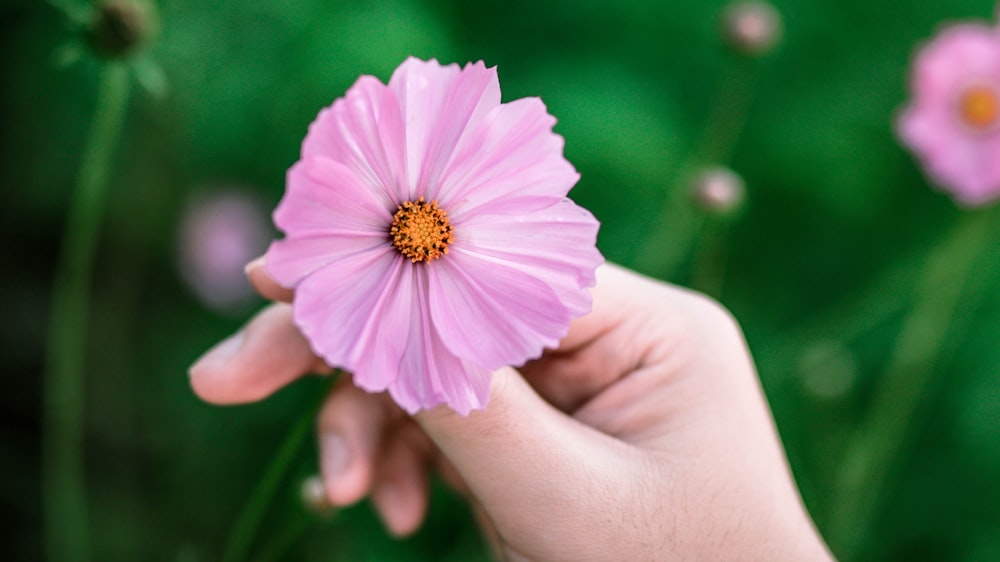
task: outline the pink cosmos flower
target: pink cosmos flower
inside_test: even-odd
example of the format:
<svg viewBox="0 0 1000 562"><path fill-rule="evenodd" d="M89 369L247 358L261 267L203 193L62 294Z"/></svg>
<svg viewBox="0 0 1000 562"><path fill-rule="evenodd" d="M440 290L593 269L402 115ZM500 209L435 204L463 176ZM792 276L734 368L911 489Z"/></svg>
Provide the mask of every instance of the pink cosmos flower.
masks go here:
<svg viewBox="0 0 1000 562"><path fill-rule="evenodd" d="M598 223L592 215L565 197L580 176L562 156L563 139L551 131L555 121L539 99L529 98L501 104L497 72L480 62L461 67L409 59L396 69L387 86L371 76L362 76L343 97L319 113L303 143L300 160L289 170L285 194L273 217L287 237L270 245L266 258L268 273L282 285L295 289L293 316L297 325L327 363L353 372L355 384L371 392L386 390L409 413L443 403L463 414L486 406L491 371L506 365L518 365L555 345L566 334L570 320L589 311L596 268L603 260L595 245Z"/></svg>
<svg viewBox="0 0 1000 562"><path fill-rule="evenodd" d="M235 313L251 302L255 295L244 273L244 265L264 249L273 235L267 216L266 207L247 189L234 186L197 191L185 206L178 234L178 262L182 278L200 300L208 307L223 313Z"/></svg>
<svg viewBox="0 0 1000 562"><path fill-rule="evenodd" d="M982 25L964 24L946 28L919 52L916 58L911 81L912 100L902 113L898 126L900 136L922 161L928 174L963 204L972 206L984 204L1000 197L1000 31Z"/></svg>

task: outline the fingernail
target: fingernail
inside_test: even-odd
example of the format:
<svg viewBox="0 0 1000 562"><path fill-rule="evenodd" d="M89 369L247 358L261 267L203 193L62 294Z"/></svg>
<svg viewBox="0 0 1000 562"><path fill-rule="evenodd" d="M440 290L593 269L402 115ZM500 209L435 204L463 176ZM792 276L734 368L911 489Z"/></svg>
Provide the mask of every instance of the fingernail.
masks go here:
<svg viewBox="0 0 1000 562"><path fill-rule="evenodd" d="M333 432L323 433L320 439L320 445L322 456L322 465L324 478L328 481L336 480L338 477L345 473L350 463L350 453L346 441L340 434Z"/></svg>
<svg viewBox="0 0 1000 562"><path fill-rule="evenodd" d="M241 330L218 344L207 352L194 363L189 369L189 373L193 374L196 371L204 369L217 369L223 366L231 360L243 345L245 337L244 332Z"/></svg>
<svg viewBox="0 0 1000 562"><path fill-rule="evenodd" d="M387 530L394 535L401 536L403 532L398 523L398 516L393 516L405 507L400 505L400 500L401 496L398 484L390 481L380 483L373 493L373 500L378 508L377 510Z"/></svg>
<svg viewBox="0 0 1000 562"><path fill-rule="evenodd" d="M251 271L256 268L264 265L265 260L265 256L260 256L250 261L250 262L245 265L244 270L245 275L249 276Z"/></svg>

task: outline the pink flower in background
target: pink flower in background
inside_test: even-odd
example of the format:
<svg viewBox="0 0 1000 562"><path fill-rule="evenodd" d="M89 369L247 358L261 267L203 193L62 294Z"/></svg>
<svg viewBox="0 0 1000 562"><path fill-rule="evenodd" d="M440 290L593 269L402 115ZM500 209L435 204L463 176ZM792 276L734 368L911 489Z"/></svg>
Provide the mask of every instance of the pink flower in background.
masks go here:
<svg viewBox="0 0 1000 562"><path fill-rule="evenodd" d="M461 67L409 59L396 69L387 86L371 76L362 76L344 96L319 113L303 143L300 160L289 170L285 195L273 216L286 237L272 244L266 255L268 273L282 285L296 290L293 308L295 322L327 363L353 372L355 384L371 392L386 390L409 413L443 403L464 414L486 406L491 371L506 365L518 365L555 345L566 334L570 320L589 311L596 268L603 260L595 245L598 223L590 213L565 198L579 176L562 155L563 139L551 131L555 121L538 98L529 98L501 104L497 73L480 62Z"/></svg>
<svg viewBox="0 0 1000 562"><path fill-rule="evenodd" d="M200 300L208 307L220 312L234 312L253 299L254 293L246 278L244 271L245 264L262 252L273 235L264 206L249 192L235 187L197 192L186 205L179 231L179 265L182 278Z"/></svg>
<svg viewBox="0 0 1000 562"><path fill-rule="evenodd" d="M922 161L929 176L965 205L980 205L1000 198L1000 31L982 25L964 24L946 28L917 54L911 80L911 102L904 110L898 124L899 133L905 143Z"/></svg>

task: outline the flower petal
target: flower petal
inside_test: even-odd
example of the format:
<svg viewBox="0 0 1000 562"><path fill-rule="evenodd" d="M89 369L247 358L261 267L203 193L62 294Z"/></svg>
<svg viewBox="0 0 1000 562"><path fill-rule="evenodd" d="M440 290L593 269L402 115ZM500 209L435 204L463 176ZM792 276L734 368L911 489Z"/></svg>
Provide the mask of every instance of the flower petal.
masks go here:
<svg viewBox="0 0 1000 562"><path fill-rule="evenodd" d="M979 205L1000 197L1000 126L994 123L991 128L979 129L968 124L961 113L961 97L968 88L975 86L986 87L1000 93L1000 35L992 28L977 24L962 24L947 27L919 51L915 61L910 86L913 98L900 116L897 125L900 138L921 160L927 173L934 182L951 192L955 199L964 205Z"/></svg>
<svg viewBox="0 0 1000 562"><path fill-rule="evenodd" d="M384 207L393 208L405 199L407 179L403 120L399 103L394 92L372 76L361 76L344 96L322 111L311 126L302 146L302 159L321 155L341 163L352 169Z"/></svg>
<svg viewBox="0 0 1000 562"><path fill-rule="evenodd" d="M351 254L389 245L387 231L392 215L383 208L349 168L324 157L316 156L298 162L288 173L287 191L274 213L275 224L286 234L286 239L272 243L267 253L267 270L272 277L285 287L293 288L307 275L321 267Z"/></svg>
<svg viewBox="0 0 1000 562"><path fill-rule="evenodd" d="M912 85L913 91L926 95L940 95L948 97L949 104L958 89L978 79L994 80L1000 77L1000 35L992 28L977 24L962 24L948 27L921 50L915 62Z"/></svg>
<svg viewBox="0 0 1000 562"><path fill-rule="evenodd" d="M568 308L562 304L554 289L535 277L496 261L487 260L475 254L458 250L432 264L428 269L429 285L428 299L434 327L446 347L458 357L472 360L491 371L506 365L518 365L528 359L539 357L545 347L555 347L567 331L570 315Z"/></svg>
<svg viewBox="0 0 1000 562"><path fill-rule="evenodd" d="M297 289L293 305L295 322L312 344L315 352L330 364L353 372L358 385L370 391L384 390L396 377L409 325L407 318L412 290L408 275L402 275L405 260L395 251L369 251L348 256L315 272L304 279Z"/></svg>
<svg viewBox="0 0 1000 562"><path fill-rule="evenodd" d="M410 200L421 195L432 201L439 197L440 180L462 137L496 107L500 105L500 89L495 67L487 69L482 62L467 65L461 70L455 65L442 66L435 61L424 62L410 57L394 73L388 84L400 101L406 132L407 165L410 172Z"/></svg>
<svg viewBox="0 0 1000 562"><path fill-rule="evenodd" d="M446 348L432 322L427 296L430 290L427 265L413 265L415 283L410 320L409 337L403 357L399 376L389 388L390 394L399 405L412 414L421 409L428 408L444 403L463 415L467 415L470 410L484 408L488 400L490 371L470 361L463 360Z"/></svg>
<svg viewBox="0 0 1000 562"><path fill-rule="evenodd" d="M393 207L387 208L349 167L322 156L313 156L299 161L288 171L286 192L274 214L275 223L287 235L340 235L344 236L373 235L385 236L392 219Z"/></svg>
<svg viewBox="0 0 1000 562"><path fill-rule="evenodd" d="M526 98L507 103L494 109L479 125L477 130L463 146L443 179L439 200L456 220L489 204L489 213L522 212L548 207L562 199L579 179L579 174L563 156L564 139L551 131L556 119L547 113L545 105L538 98Z"/></svg>
<svg viewBox="0 0 1000 562"><path fill-rule="evenodd" d="M575 318L590 311L591 294L583 289L596 286L595 270L603 261L603 257L595 246L599 223L590 212L567 199L544 210L520 216L504 215L476 215L456 227L456 240L453 247L521 271L545 283L554 289L560 300Z"/></svg>

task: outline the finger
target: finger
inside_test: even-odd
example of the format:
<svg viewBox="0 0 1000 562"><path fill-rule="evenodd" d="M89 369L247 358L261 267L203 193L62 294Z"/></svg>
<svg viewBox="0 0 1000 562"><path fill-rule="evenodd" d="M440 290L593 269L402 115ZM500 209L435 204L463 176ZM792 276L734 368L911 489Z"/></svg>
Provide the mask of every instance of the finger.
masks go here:
<svg viewBox="0 0 1000 562"><path fill-rule="evenodd" d="M375 507L388 530L395 536L405 536L415 532L424 519L428 505L427 444L419 441L427 439L413 425L406 425L397 430L386 445L379 462L372 498Z"/></svg>
<svg viewBox="0 0 1000 562"><path fill-rule="evenodd" d="M550 524L561 516L571 521L579 508L601 498L600 489L613 489L612 482L619 481L625 468L621 461L629 451L628 446L577 422L541 399L515 370L507 368L494 373L490 401L486 408L464 417L444 407L418 413L415 418L460 474L472 492L497 521L543 521ZM594 504L595 514L601 508Z"/></svg>
<svg viewBox="0 0 1000 562"><path fill-rule="evenodd" d="M356 387L348 376L344 376L335 386L322 408L319 416L318 427L321 472L329 500L335 505L348 505L361 499L371 491L377 459L393 419L403 415L388 404L384 396L370 394Z"/></svg>
<svg viewBox="0 0 1000 562"><path fill-rule="evenodd" d="M195 362L189 369L190 380L194 390L203 400L219 404L231 404L251 402L264 398L304 374L320 370L322 364L313 353L307 341L293 324L291 306L283 304L275 304L264 309L239 332L215 346Z"/></svg>
<svg viewBox="0 0 1000 562"><path fill-rule="evenodd" d="M265 256L261 256L248 263L245 267L245 272L251 284L258 293L263 297L269 300L281 302L291 302L293 297L293 291L280 285L269 276L266 271L265 260Z"/></svg>
<svg viewBox="0 0 1000 562"><path fill-rule="evenodd" d="M643 344L649 337L641 333L641 318L633 313L637 310L646 311L663 301L663 285L611 264L604 264L597 270L597 284L593 290L593 307L590 313L572 322L568 333L556 350L547 351L544 356L523 366L521 371L525 379L547 400L563 411L572 412L593 396L640 366L648 350ZM636 300L644 304L638 307L629 303Z"/></svg>

